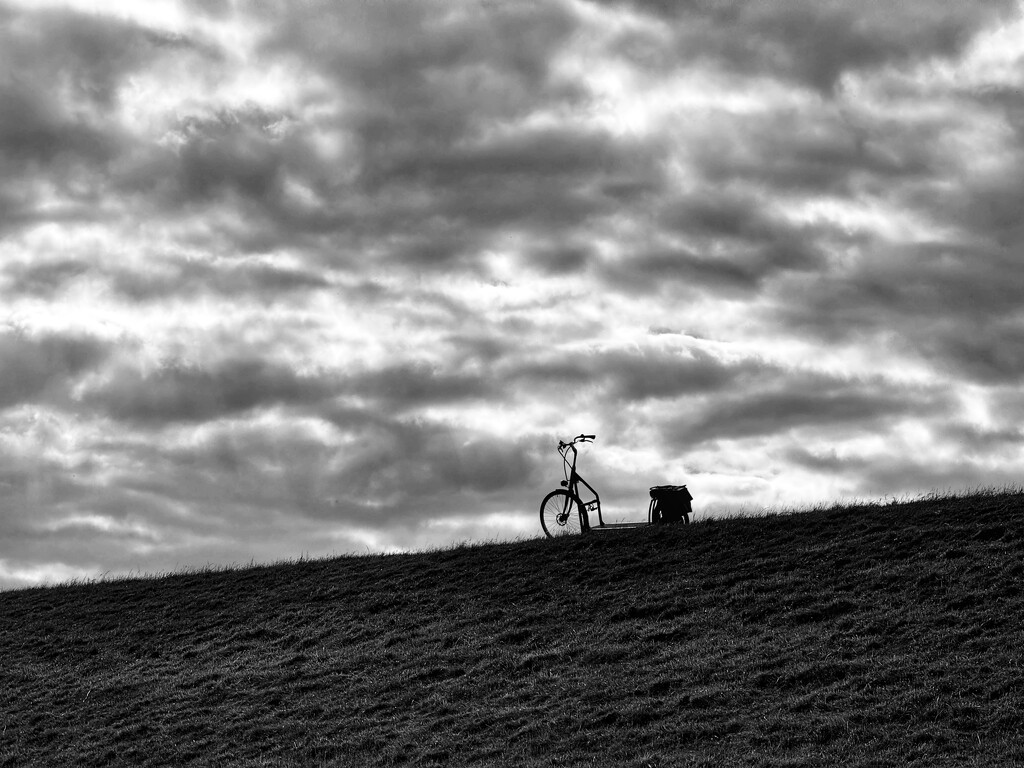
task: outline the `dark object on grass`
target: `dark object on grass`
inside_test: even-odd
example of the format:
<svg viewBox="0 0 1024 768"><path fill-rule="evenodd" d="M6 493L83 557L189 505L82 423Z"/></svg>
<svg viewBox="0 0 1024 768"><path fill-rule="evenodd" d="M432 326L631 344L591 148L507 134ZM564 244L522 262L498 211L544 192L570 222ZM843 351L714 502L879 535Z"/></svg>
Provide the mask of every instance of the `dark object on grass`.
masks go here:
<svg viewBox="0 0 1024 768"><path fill-rule="evenodd" d="M679 486L664 485L650 488L651 503L650 518L652 524L688 523L692 509L691 502L693 498L685 485Z"/></svg>
<svg viewBox="0 0 1024 768"><path fill-rule="evenodd" d="M600 498L597 491L576 470L578 454L576 444L595 441L595 435L580 434L568 442L558 441L558 452L562 458L565 479L560 482L562 487L548 493L541 502L540 519L542 527L548 537L570 534L584 534L593 531L615 531L664 523L688 523L691 510L690 502L692 498L685 486L658 486L651 489L648 522L604 522ZM589 501L584 502L581 496L581 488L585 489Z"/></svg>

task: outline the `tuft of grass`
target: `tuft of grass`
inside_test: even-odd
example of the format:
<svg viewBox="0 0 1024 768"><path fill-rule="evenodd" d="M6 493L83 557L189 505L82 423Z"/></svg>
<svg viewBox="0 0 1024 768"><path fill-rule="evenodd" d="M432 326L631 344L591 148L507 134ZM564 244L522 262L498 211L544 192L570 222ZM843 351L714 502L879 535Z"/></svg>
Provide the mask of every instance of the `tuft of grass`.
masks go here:
<svg viewBox="0 0 1024 768"><path fill-rule="evenodd" d="M210 568L152 578L111 579L0 593L0 765L362 766L437 765L624 766L988 765L1024 763L1024 666L1021 662L1024 559L1024 491L1013 489L864 503L578 538L466 546L413 554L347 557L232 569Z"/></svg>

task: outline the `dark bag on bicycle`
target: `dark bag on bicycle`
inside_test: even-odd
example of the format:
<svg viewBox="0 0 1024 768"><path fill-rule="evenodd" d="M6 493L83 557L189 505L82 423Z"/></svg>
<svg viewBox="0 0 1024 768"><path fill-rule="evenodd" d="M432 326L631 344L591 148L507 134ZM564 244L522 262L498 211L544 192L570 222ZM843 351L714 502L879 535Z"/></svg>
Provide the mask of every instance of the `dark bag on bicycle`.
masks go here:
<svg viewBox="0 0 1024 768"><path fill-rule="evenodd" d="M692 511L691 502L693 498L685 485L680 486L658 486L650 488L651 503L650 520L652 524L687 522Z"/></svg>

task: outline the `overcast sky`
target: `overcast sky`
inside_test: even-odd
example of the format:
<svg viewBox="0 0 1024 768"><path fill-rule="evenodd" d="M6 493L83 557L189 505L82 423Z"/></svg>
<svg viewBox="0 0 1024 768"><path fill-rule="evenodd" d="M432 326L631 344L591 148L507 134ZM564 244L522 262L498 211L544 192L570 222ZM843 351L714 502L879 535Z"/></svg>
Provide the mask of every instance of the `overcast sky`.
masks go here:
<svg viewBox="0 0 1024 768"><path fill-rule="evenodd" d="M581 470L599 488L611 518L643 519L650 484L688 483L699 516L1019 483L1024 455L1024 252L1024 20L1019 2L799 0L582 1L511 2L187 0L61 2L0 0L0 588L59 580L541 535L538 502L561 479L556 441L586 431L599 435L581 454Z"/></svg>

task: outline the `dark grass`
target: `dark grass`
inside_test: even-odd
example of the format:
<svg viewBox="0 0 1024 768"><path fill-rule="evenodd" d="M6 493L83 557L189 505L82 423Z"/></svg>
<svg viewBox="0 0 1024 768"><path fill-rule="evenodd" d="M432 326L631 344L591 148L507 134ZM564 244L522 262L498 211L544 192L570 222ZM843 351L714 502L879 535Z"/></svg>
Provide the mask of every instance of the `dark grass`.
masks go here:
<svg viewBox="0 0 1024 768"><path fill-rule="evenodd" d="M684 528L625 531L568 540L492 544L410 555L369 556L0 592L0 765L297 766L484 765L591 766L1024 765L1024 493L1008 491L699 523Z"/></svg>

